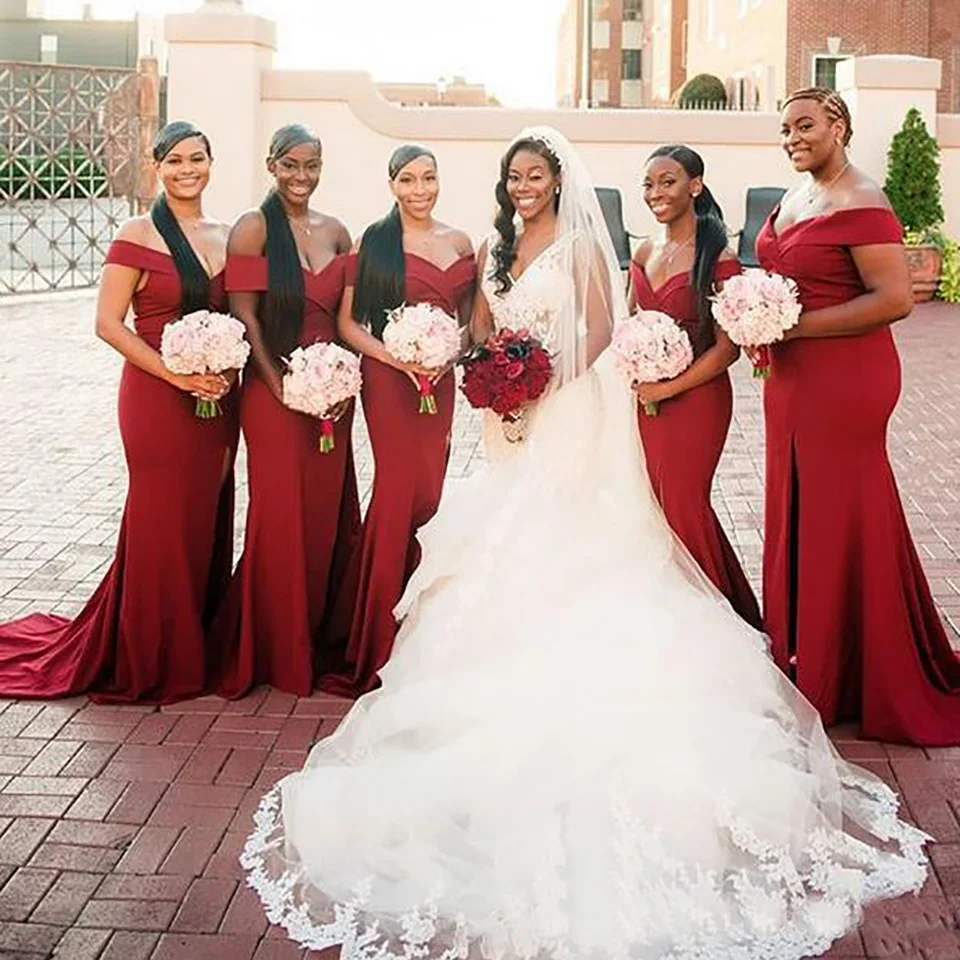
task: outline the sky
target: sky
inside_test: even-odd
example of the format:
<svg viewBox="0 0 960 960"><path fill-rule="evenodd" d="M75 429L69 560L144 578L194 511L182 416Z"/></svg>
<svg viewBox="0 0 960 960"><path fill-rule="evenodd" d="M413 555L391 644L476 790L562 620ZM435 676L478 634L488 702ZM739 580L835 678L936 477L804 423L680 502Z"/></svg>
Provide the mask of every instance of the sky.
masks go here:
<svg viewBox="0 0 960 960"><path fill-rule="evenodd" d="M379 81L435 81L461 75L469 82L482 83L508 107L554 106L555 92L557 25L565 0L245 0L245 9L274 19L278 27L278 51L275 63L279 68L367 70ZM135 10L151 16L196 10L200 0L93 0L95 17L129 18ZM79 16L82 0L47 0L47 16Z"/></svg>

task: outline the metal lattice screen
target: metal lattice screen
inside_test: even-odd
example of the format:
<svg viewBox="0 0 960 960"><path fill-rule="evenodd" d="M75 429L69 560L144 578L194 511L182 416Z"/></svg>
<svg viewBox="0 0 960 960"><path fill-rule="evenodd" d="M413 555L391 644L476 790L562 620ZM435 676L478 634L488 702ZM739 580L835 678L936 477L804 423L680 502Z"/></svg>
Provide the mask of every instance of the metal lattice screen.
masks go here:
<svg viewBox="0 0 960 960"><path fill-rule="evenodd" d="M134 212L140 168L138 75L135 70L62 66L0 61L0 294L88 286L97 282L108 244L119 223Z"/></svg>

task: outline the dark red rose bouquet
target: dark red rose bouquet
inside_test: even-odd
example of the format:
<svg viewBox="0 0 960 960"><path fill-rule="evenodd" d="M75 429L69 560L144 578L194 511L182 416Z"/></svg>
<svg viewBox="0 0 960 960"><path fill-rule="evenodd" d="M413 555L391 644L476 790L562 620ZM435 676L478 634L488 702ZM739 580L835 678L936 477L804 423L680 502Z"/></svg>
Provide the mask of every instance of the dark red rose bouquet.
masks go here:
<svg viewBox="0 0 960 960"><path fill-rule="evenodd" d="M475 408L489 409L508 422L519 417L523 405L539 398L545 391L551 378L553 366L551 358L541 342L524 329L515 330L503 329L472 349L461 362L464 372L461 388L468 402Z"/></svg>

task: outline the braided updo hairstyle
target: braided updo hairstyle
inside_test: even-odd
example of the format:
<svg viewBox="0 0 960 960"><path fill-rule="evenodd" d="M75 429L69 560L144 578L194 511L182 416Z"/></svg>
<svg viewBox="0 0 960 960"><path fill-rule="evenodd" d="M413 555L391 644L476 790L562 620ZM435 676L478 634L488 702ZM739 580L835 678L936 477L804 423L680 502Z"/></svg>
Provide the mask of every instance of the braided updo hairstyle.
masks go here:
<svg viewBox="0 0 960 960"><path fill-rule="evenodd" d="M843 146L847 146L851 141L853 132L851 115L848 107L841 95L834 90L820 87L809 87L792 92L783 103L781 108L784 108L793 102L801 100L809 100L820 103L831 122L841 121L844 125L845 130L842 142Z"/></svg>

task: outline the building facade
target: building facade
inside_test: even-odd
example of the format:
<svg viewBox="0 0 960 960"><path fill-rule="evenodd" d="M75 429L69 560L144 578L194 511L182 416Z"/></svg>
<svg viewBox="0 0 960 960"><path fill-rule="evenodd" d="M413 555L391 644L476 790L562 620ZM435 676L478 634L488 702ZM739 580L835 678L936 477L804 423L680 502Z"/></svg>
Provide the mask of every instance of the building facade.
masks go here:
<svg viewBox="0 0 960 960"><path fill-rule="evenodd" d="M897 54L939 58L943 64L943 82L937 107L944 112L960 111L960 0L804 0L681 0L689 4L687 30L686 76L709 72L725 80L733 104L773 110L790 90L811 85L834 86L838 61L854 55Z"/></svg>
<svg viewBox="0 0 960 960"><path fill-rule="evenodd" d="M557 105L561 107L593 106L598 107L641 107L649 102L649 67L645 68L644 57L654 0L568 0L559 24L557 68Z"/></svg>
<svg viewBox="0 0 960 960"><path fill-rule="evenodd" d="M141 34L145 32L138 18L127 20L97 20L93 18L92 3L85 3L83 18L70 20L46 19L43 0L0 0L0 60L85 66L135 68L141 52Z"/></svg>

